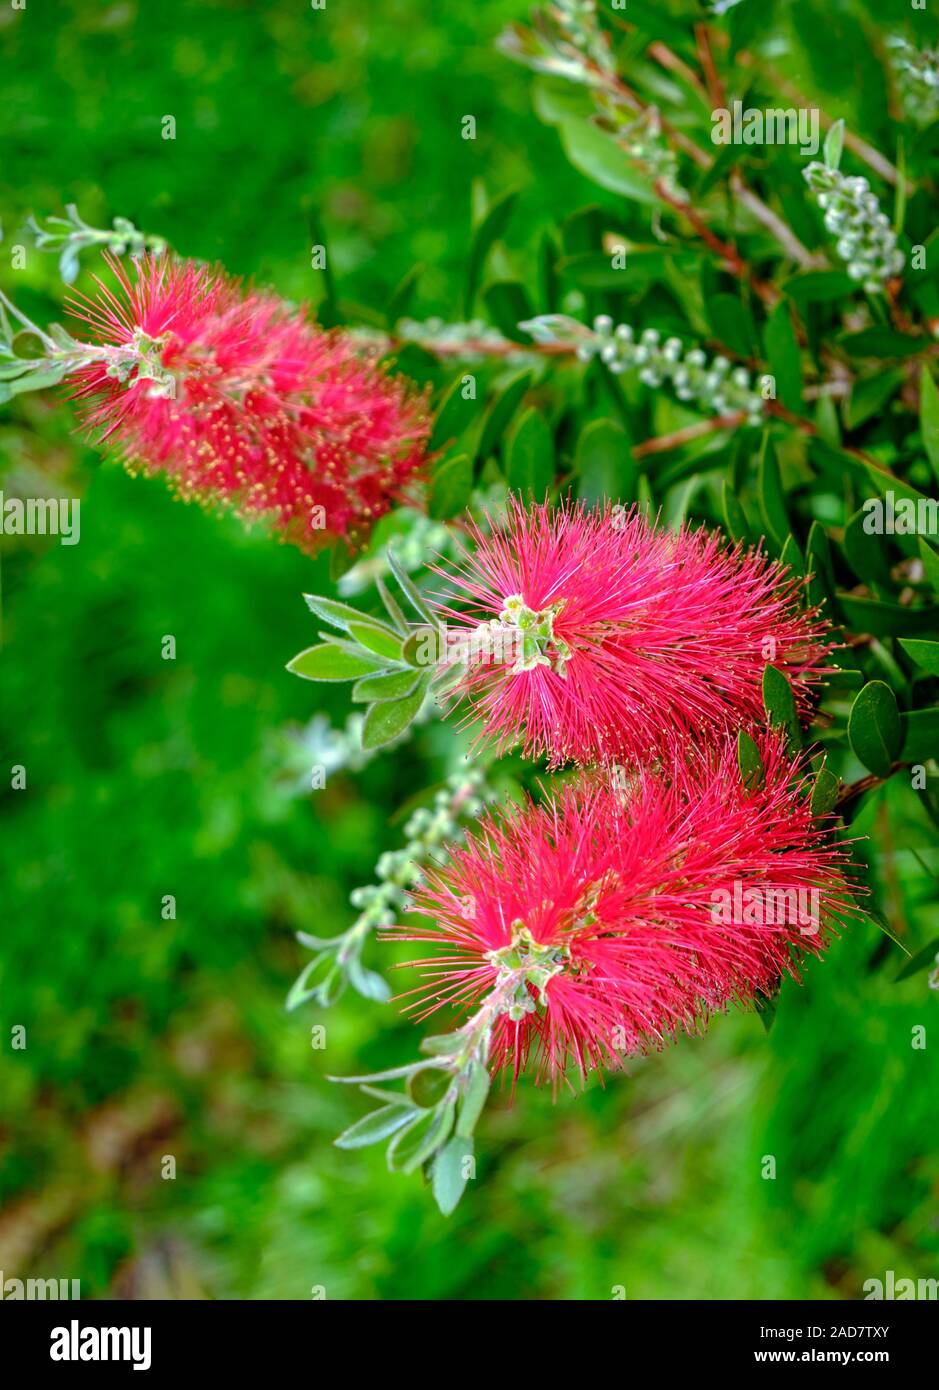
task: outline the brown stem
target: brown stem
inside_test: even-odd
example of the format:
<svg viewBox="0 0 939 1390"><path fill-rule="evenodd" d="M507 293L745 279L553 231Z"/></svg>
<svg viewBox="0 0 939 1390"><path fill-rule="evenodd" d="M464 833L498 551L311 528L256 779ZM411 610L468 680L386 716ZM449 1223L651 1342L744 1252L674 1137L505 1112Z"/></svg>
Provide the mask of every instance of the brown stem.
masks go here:
<svg viewBox="0 0 939 1390"><path fill-rule="evenodd" d="M649 439L634 447L632 451L635 459L669 451L708 434L724 429L735 429L747 419L745 412L737 412L730 415L708 419L669 434Z"/></svg>

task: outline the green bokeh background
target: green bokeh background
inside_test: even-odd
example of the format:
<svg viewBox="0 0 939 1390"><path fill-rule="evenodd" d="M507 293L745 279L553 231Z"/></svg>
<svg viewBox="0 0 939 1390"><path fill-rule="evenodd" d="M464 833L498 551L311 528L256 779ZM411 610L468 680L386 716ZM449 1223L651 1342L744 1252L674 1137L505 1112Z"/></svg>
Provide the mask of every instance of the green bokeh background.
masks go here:
<svg viewBox="0 0 939 1390"><path fill-rule="evenodd" d="M352 918L347 895L400 838L388 817L401 799L442 773L435 731L314 794L286 795L284 729L325 708L341 723L346 701L288 677L283 664L313 633L300 593L327 587L326 566L170 498L160 482L133 480L75 439L72 410L57 397L25 397L0 418L0 465L20 485L81 497L81 544L2 537L0 835L3 875L0 959L0 1267L6 1274L80 1277L84 1296L306 1298L320 1285L330 1298L608 1298L859 1297L865 1278L936 1276L935 1040L914 1051L911 1030L936 1016L923 975L894 987L900 954L866 925L810 966L804 988L786 986L770 1038L754 1015L735 1015L585 1095L497 1094L479 1130L480 1177L453 1218L442 1219L418 1179L387 1175L380 1150L341 1154L330 1139L366 1109L360 1096L324 1078L408 1059L418 1039L396 1011L347 995L329 1015L284 1013L283 999L304 958L292 932L338 933ZM496 33L524 10L518 0L352 3L99 4L29 1L26 10L0 9L2 148L0 277L24 305L47 319L63 312L55 259L31 250L25 271L10 270L9 251L29 210L44 216L73 201L93 225L121 213L178 248L315 303L323 288L310 267L308 213L320 215L343 296L379 307L416 261L425 265L414 312L459 317L474 179L492 195L521 186L515 223L534 247L537 229L600 195L566 164L555 133L531 115L529 76L493 50ZM904 869L930 837L913 794L892 783L855 825L878 836L874 868L894 925L917 945L935 935L935 904L909 900ZM26 766L27 789L10 791L8 768ZM326 1048L311 1048L311 1026L326 1023ZM461 139L463 115L476 116L477 140ZM27 1027L26 1051L11 1048L13 1026ZM176 117L176 140L160 138L164 116ZM164 635L176 638L176 660L161 659ZM176 897L176 920L160 916L165 894ZM176 1157L176 1179L160 1176L165 1154Z"/></svg>

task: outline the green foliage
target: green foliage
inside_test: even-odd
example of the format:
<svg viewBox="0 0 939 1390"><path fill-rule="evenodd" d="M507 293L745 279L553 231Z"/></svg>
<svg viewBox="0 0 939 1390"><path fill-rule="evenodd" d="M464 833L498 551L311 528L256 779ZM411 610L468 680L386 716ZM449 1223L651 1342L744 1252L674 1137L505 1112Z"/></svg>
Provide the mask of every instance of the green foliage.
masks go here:
<svg viewBox="0 0 939 1390"><path fill-rule="evenodd" d="M313 303L327 322L481 315L498 353L439 361L424 341L396 342L399 368L428 383L436 417L430 508L436 520L476 506L511 483L538 496L568 488L592 504L637 501L664 514L762 543L795 568L804 563L808 599L842 627L818 717L807 731L815 816L846 815L863 862L872 920L849 922L801 986L759 1002L768 1039L751 1014L715 1019L707 1034L557 1102L522 1086L511 1111L476 1059L460 1073L458 1093L423 1106L374 1077L405 1080L415 1029L386 1000L385 974L413 954L372 929L394 917L420 854L439 852L438 826L403 833L391 816L420 786L446 785L466 747L440 720L422 721L421 633L434 624L414 572L436 548L393 518L341 586L342 597L309 598L318 633L290 596L309 588L333 595L326 556L312 563L237 524L178 506L155 481L131 480L74 442L72 410L8 355L0 367L4 491L40 485L83 497L82 544L73 551L46 538L3 536L3 766L25 765L27 790L2 792L5 941L0 949L1 1199L25 1234L15 1257L31 1273L73 1269L86 1294L306 1297L314 1280L336 1298L608 1298L615 1284L635 1297L858 1297L861 1280L884 1268L934 1275L930 1198L939 1177L928 1143L937 1081L935 1049L916 1049L939 933L939 536L864 527L866 502L929 502L936 493L936 394L931 324L939 317L932 190L939 150L895 120L883 39L910 26L908 5L745 0L713 23L728 98L781 105L778 76L834 121L822 157L830 168L865 177L886 209L895 195L856 141L893 161L900 136L908 147L898 246L907 258L896 296L866 295L849 276L800 176L804 162L795 146L719 147L711 141L710 100L655 65L648 41L666 42L686 67L697 65L700 8L680 2L628 4L610 51L643 104L653 103L707 159L675 154L676 198L689 196L699 224L663 201L587 85L529 75L491 41L525 6L500 0L481 9L448 0L432 16L411 0L362 16L338 7L184 7L161 16L164 43L135 8L66 5L5 26L2 286L40 323L60 316L55 258L29 247L25 270L7 273L20 227L75 202L87 228L141 232ZM760 431L708 431L702 401L642 383L637 370L542 353L511 317L563 314L589 332L596 316L745 358L751 381L774 377L776 397L760 404ZM353 708L343 758L311 792L310 767L322 760L319 718L341 725ZM792 690L771 664L766 671L766 713L797 739ZM90 290L94 243L52 246ZM738 200L748 188L796 238L780 246L769 225ZM756 270L743 277L698 234L701 224ZM327 1086L327 1073L360 1082L378 1110L365 1118L354 1088ZM330 274L310 270L311 209ZM760 771L744 738L740 774L756 786ZM181 1180L160 1181L160 1156L177 1153ZM176 113L176 141L162 141L159 114ZM345 901L373 873L377 897ZM477 140L461 140L460 120L475 115ZM159 642L176 635L179 656L163 661ZM372 1143L395 1144L387 1173ZM27 1028L26 1051L13 1051L11 1030ZM913 246L926 246L927 266L909 267Z"/></svg>

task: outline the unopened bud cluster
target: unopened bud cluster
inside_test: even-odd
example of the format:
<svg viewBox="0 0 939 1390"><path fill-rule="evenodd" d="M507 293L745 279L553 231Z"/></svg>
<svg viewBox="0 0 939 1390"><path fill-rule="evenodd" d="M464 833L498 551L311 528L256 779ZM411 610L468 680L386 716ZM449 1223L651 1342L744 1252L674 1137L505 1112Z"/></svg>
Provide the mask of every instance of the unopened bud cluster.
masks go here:
<svg viewBox="0 0 939 1390"><path fill-rule="evenodd" d="M664 339L657 329L649 328L637 336L629 324L615 325L610 315L599 315L593 321L593 337L578 344L577 355L584 362L598 355L612 372L620 373L637 367L640 381L653 388L668 384L681 401L694 402L717 415L744 413L749 424L759 425L763 418L763 398L759 390L760 377L756 385L748 368L733 365L729 359L721 355L711 358L700 348L687 349L680 339L671 336Z"/></svg>
<svg viewBox="0 0 939 1390"><path fill-rule="evenodd" d="M836 253L845 262L848 275L870 293L882 292L886 283L902 272L905 261L904 253L898 249L896 234L867 180L861 176L847 176L819 161L813 161L803 172L823 212L826 229L836 238Z"/></svg>
<svg viewBox="0 0 939 1390"><path fill-rule="evenodd" d="M405 907L407 891L423 879L422 864L426 863L434 851L461 838L464 826L481 815L491 795L481 770L472 768L450 778L447 786L436 793L432 806L417 809L405 825L406 842L401 849L382 853L376 867L377 883L356 888L350 896L350 903L361 911L356 927L378 928L393 925Z"/></svg>
<svg viewBox="0 0 939 1390"><path fill-rule="evenodd" d="M599 111L597 122L614 136L628 155L649 175L673 188L677 187L676 177L677 159L663 138L660 116L656 108L650 107L637 115L615 94L603 92L597 95L596 101Z"/></svg>
<svg viewBox="0 0 939 1390"><path fill-rule="evenodd" d="M899 35L887 40L891 53L891 64L906 116L919 127L926 127L939 117L939 48L920 50Z"/></svg>

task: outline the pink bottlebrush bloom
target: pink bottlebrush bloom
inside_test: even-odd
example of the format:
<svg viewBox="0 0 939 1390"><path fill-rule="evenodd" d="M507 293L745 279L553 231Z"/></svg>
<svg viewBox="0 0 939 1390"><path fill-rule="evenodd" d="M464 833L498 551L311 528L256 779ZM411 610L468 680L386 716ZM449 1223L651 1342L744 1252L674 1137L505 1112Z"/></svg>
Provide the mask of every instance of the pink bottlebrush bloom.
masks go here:
<svg viewBox="0 0 939 1390"><path fill-rule="evenodd" d="M483 717L482 739L493 739L500 752L519 742L525 757L547 756L551 765L621 759L632 764L703 730L721 732L762 718L762 674L769 661L789 676L802 717L809 715L811 687L831 646L818 612L799 609L802 580L760 552L727 545L719 536L700 531L659 529L635 509L588 510L581 504L525 506L513 497L505 522L486 531L471 525L472 548L445 574L451 592L440 596L439 614L458 631L469 665L454 693L471 697L472 715Z"/></svg>
<svg viewBox="0 0 939 1390"><path fill-rule="evenodd" d="M183 497L231 504L247 517L268 516L285 537L310 550L335 537L348 537L386 512L421 468L429 427L422 399L337 332L322 330L271 294L246 288L218 269L162 257L142 257L130 270L108 257L120 287L116 293L99 279L97 297L72 294L70 311L89 325L103 356L75 372L76 398L87 403L86 421L119 443L129 465L150 473L165 472Z"/></svg>
<svg viewBox="0 0 939 1390"><path fill-rule="evenodd" d="M839 915L854 912L846 871L847 851L809 812L806 762L787 753L780 734L764 731L758 738L765 774L764 786L753 790L742 783L732 737L620 779L601 772L582 773L549 801L486 817L464 847L449 848L449 862L430 871L414 896L414 909L434 922L427 928L396 927L388 938L433 942L443 953L415 963L427 977L408 1005L422 1018L446 1006L494 1017L489 1064L517 1074L531 1062L537 1078L557 1084L571 1065L580 1073L619 1065L623 1056L659 1049L681 1032L696 1030L712 1012L771 993L785 974L798 978L799 959L822 951Z"/></svg>

